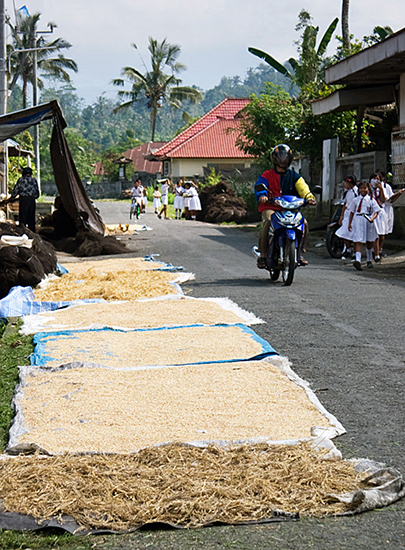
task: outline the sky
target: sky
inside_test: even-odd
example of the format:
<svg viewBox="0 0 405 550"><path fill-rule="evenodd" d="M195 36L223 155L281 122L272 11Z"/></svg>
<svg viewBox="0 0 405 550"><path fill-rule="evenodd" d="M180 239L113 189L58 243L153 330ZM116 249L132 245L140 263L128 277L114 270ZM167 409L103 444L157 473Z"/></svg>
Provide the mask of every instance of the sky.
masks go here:
<svg viewBox="0 0 405 550"><path fill-rule="evenodd" d="M333 19L341 15L341 0L290 0L283 2L276 0L21 0L6 0L6 9L14 21L14 2L17 9L25 4L30 14L41 13L38 30L46 30L48 22L57 23L53 36L63 38L72 44L72 48L64 51L64 55L75 60L79 67L79 72L71 76L78 95L89 105L101 95L115 99L117 89L111 83L112 79L119 78L123 67L130 66L144 72L143 62L148 66L149 54L147 47L150 36L160 41L167 37L168 42L182 46L179 60L188 68L181 76L184 85L195 85L204 90L210 89L219 83L222 76L244 76L248 68L257 66L260 61L246 50L250 46L264 50L281 62L296 56L295 40L300 36L295 30L299 12L304 8L312 15L314 24L320 27L318 37L322 36ZM376 25L390 25L395 32L405 26L405 0L350 0L349 21L351 33L358 38L371 34ZM331 44L333 52L337 42L333 37ZM340 22L336 32L341 34ZM137 45L138 51L132 47L132 42Z"/></svg>

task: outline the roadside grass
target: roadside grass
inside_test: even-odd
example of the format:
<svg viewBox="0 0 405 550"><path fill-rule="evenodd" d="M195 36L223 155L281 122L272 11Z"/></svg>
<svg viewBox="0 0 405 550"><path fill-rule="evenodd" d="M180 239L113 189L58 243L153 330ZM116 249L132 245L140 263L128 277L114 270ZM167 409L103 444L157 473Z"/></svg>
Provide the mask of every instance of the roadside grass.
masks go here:
<svg viewBox="0 0 405 550"><path fill-rule="evenodd" d="M30 356L33 351L32 336L23 336L18 333L22 323L20 318L11 318L6 321L0 319L0 440L1 452L5 449L8 439L8 434L13 415L11 403L18 377L18 365L28 365ZM73 548L77 550L86 550L92 547L95 541L84 537L74 537L68 534L40 533L0 530L0 550L35 549L56 549Z"/></svg>
<svg viewBox="0 0 405 550"><path fill-rule="evenodd" d="M0 434L0 441L1 451L4 450L8 440L8 432L13 416L13 412L11 408L11 402L16 384L18 379L18 365L28 365L30 356L33 351L32 336L20 336L19 329L21 325L21 320L17 318L10 318L7 323L2 323L0 330Z"/></svg>
<svg viewBox="0 0 405 550"><path fill-rule="evenodd" d="M95 548L97 543L95 542L94 537L74 536L66 533L62 534L57 534L50 531L36 532L38 533L16 531L0 530L0 550L62 550L66 549L77 550L87 550L91 548Z"/></svg>

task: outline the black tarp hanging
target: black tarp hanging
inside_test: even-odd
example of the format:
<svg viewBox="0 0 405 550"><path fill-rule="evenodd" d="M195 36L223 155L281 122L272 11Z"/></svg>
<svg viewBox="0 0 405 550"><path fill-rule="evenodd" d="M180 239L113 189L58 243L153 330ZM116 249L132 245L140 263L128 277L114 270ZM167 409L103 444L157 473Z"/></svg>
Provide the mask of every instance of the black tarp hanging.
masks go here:
<svg viewBox="0 0 405 550"><path fill-rule="evenodd" d="M60 119L60 113L55 113L53 120L53 129L50 148L52 165L56 184L64 207L67 212L76 223L78 228L87 227L99 234L104 235L104 225L100 216L94 207L86 192L75 165L66 140L63 130L63 123Z"/></svg>
<svg viewBox="0 0 405 550"><path fill-rule="evenodd" d="M103 235L104 231L103 221L90 200L80 179L64 135L63 129L67 126L58 102L55 100L45 104L0 116L0 141L4 141L27 129L31 126L38 124L44 120L52 119L54 125L51 142L51 157L56 185L63 204L66 210L76 223L79 228L85 226L97 233Z"/></svg>

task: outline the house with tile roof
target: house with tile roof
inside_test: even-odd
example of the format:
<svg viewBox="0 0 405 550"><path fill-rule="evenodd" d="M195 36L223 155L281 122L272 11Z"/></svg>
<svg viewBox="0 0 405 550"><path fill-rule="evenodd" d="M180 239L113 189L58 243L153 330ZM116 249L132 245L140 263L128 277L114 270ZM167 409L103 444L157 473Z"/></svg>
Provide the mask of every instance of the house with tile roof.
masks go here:
<svg viewBox="0 0 405 550"><path fill-rule="evenodd" d="M152 162L146 158L165 145L168 142L146 142L132 149L123 152L122 156L132 161L134 170L137 175L162 173L162 162ZM104 176L104 171L101 160L94 165L94 175Z"/></svg>
<svg viewBox="0 0 405 550"><path fill-rule="evenodd" d="M250 167L254 161L254 157L248 155L239 149L235 143L238 132L242 109L251 101L246 98L227 98L170 141L145 158L163 163L163 176L171 177L175 179L185 177L204 176L204 168L209 171L212 167L217 171L234 169L243 170Z"/></svg>

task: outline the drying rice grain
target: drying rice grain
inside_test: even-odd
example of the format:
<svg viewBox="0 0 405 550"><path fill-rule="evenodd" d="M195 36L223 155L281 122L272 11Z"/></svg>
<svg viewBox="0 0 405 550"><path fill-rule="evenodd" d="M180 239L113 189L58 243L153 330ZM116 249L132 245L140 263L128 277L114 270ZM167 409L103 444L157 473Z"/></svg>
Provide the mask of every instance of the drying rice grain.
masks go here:
<svg viewBox="0 0 405 550"><path fill-rule="evenodd" d="M243 322L243 318L232 311L226 310L216 302L198 299L183 299L178 300L156 301L132 301L121 303L102 303L86 304L44 313L37 316L39 323L43 319L44 327L40 330L61 330L96 327L95 326L131 328L151 328L180 325L203 324L230 324Z"/></svg>
<svg viewBox="0 0 405 550"><path fill-rule="evenodd" d="M76 361L93 363L118 368L152 365L172 365L214 361L249 359L264 352L262 343L253 338L251 333L245 331L242 327L229 325L212 327L204 326L130 331L110 330L112 329L75 331L64 333L41 333L36 337L41 344L40 352L43 359L41 363L49 367Z"/></svg>
<svg viewBox="0 0 405 550"><path fill-rule="evenodd" d="M264 361L202 365L132 371L111 370L100 368L76 368L47 372L34 368L32 376L27 376L21 404L26 432L19 437L18 443L33 442L53 453L98 451L103 452L129 452L147 446L172 441L196 441L243 440L263 437L272 440L293 440L310 437L311 426L329 426L329 422L309 400L304 390L291 381L274 366Z"/></svg>

